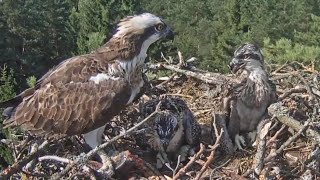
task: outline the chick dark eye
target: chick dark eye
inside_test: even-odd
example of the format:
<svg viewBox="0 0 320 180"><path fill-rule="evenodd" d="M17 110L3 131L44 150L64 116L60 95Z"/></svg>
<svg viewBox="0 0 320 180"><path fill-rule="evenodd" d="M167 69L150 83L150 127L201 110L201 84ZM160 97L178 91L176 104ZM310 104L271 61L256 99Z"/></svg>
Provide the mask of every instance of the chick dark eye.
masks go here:
<svg viewBox="0 0 320 180"><path fill-rule="evenodd" d="M174 129L175 131L178 130L178 126L177 125Z"/></svg>
<svg viewBox="0 0 320 180"><path fill-rule="evenodd" d="M164 24L160 23L155 26L156 31L162 31L164 28Z"/></svg>

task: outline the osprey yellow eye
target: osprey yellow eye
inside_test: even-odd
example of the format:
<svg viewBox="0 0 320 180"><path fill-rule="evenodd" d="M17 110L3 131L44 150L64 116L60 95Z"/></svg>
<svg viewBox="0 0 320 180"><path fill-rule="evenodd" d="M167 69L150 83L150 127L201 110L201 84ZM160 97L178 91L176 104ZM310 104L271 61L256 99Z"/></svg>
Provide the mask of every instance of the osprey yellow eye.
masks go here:
<svg viewBox="0 0 320 180"><path fill-rule="evenodd" d="M157 31L162 31L164 28L164 24L160 23L156 25L155 28Z"/></svg>

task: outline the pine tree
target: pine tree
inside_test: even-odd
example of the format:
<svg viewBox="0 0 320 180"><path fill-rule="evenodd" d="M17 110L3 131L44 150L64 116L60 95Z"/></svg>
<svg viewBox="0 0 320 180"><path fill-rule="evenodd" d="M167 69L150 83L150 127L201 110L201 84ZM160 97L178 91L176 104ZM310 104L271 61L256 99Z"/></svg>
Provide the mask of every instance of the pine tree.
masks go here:
<svg viewBox="0 0 320 180"><path fill-rule="evenodd" d="M110 1L98 0L79 0L76 7L73 8L70 17L71 30L76 34L77 51L76 54L83 54L88 53L103 44L106 40L111 34L114 28L112 25L120 19L128 15L133 14L137 11L138 7L138 0L132 1L128 0L118 1L114 0Z"/></svg>
<svg viewBox="0 0 320 180"><path fill-rule="evenodd" d="M263 47L265 38L269 38L272 44L282 38L292 40L295 44L296 32L304 33L309 31L310 18L310 11L314 14L319 13L318 0L308 1L308 2L300 0L292 1L287 0L283 1L269 0L271 1L259 0L231 0L221 1L215 0L211 1L207 0L201 1L190 0L184 1L176 1L170 0L165 3L155 0L142 0L142 4L144 9L155 13L167 18L179 35L176 39L174 44L186 57L197 56L200 60L200 67L213 71L228 72L227 65L233 53L234 49L242 43L249 41L254 42ZM162 48L157 51L165 51L166 49ZM303 41L308 41L306 36Z"/></svg>
<svg viewBox="0 0 320 180"><path fill-rule="evenodd" d="M17 85L15 80L13 76L13 70L8 70L7 66L3 65L5 66L0 67L0 102L7 100L15 96L15 86ZM0 164L0 171L2 171L2 169L7 167L8 165L13 163L12 151L9 147L1 143L0 144L0 155L1 159ZM9 137L11 133L9 129L4 129L2 128L2 124L3 120L1 115L0 117L0 139L4 139L9 138ZM0 110L1 113L3 111L1 110Z"/></svg>
<svg viewBox="0 0 320 180"><path fill-rule="evenodd" d="M72 43L72 36L67 28L71 6L63 0L43 0L28 0L24 1L20 0L6 0L1 3L1 11L4 22L2 23L8 31L5 41L5 48L9 53L5 59L0 59L1 61L6 63L15 70L19 77L24 80L28 76L33 75L40 76L54 65L59 63L63 59L70 56L74 46ZM16 67L12 64L16 62Z"/></svg>

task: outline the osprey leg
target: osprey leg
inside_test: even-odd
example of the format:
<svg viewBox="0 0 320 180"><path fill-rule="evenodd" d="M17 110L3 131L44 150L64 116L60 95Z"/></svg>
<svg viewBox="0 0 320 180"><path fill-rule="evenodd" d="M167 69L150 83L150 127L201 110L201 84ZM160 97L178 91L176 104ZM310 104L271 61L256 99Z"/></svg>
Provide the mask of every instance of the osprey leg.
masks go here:
<svg viewBox="0 0 320 180"><path fill-rule="evenodd" d="M84 138L86 143L93 149L98 146L102 143L102 137L104 133L104 130L106 125L104 125L94 130L83 135ZM114 172L111 159L110 158L103 150L101 150L97 153L101 159L103 166L97 171L102 174L110 177L115 174L114 173Z"/></svg>
<svg viewBox="0 0 320 180"><path fill-rule="evenodd" d="M257 131L255 130L253 131L248 133L248 135L250 139L251 142L250 142L253 147L256 146L256 139Z"/></svg>
<svg viewBox="0 0 320 180"><path fill-rule="evenodd" d="M235 151L236 149L243 150L242 146L246 146L244 137L238 134L236 134L235 138L235 142L236 146L234 147L236 148Z"/></svg>

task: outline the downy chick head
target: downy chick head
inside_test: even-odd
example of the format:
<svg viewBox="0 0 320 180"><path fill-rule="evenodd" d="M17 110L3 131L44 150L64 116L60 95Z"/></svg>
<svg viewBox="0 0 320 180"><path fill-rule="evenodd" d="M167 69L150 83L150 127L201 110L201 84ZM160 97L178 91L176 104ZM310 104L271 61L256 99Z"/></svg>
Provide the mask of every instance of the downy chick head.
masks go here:
<svg viewBox="0 0 320 180"><path fill-rule="evenodd" d="M265 68L264 59L262 53L260 49L257 45L250 43L246 43L244 44L243 44L235 50L233 59L232 60L229 65L230 68L233 73L237 73L240 70L245 70L249 72L251 72L257 69L263 69Z"/></svg>
<svg viewBox="0 0 320 180"><path fill-rule="evenodd" d="M173 137L175 133L178 128L178 117L171 112L169 111L164 111L159 113L158 113L155 118L155 129L157 133L159 136L160 140L164 147L167 147Z"/></svg>

